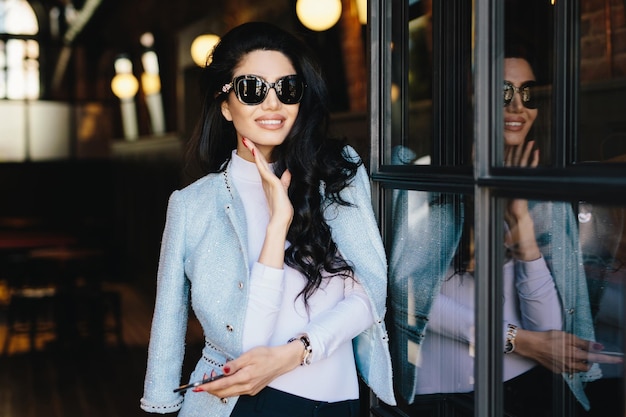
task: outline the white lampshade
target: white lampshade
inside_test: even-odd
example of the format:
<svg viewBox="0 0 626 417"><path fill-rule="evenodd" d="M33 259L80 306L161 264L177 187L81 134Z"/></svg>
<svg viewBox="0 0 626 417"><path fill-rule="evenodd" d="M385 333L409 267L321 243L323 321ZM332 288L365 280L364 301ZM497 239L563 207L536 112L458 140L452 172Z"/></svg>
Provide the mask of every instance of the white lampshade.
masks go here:
<svg viewBox="0 0 626 417"><path fill-rule="evenodd" d="M111 83L111 87L113 92L118 98L123 99L127 99L131 98L135 96L139 88L139 84L135 76L129 73L122 73L114 76Z"/></svg>
<svg viewBox="0 0 626 417"><path fill-rule="evenodd" d="M341 0L297 0L296 7L296 12L299 19L303 25L312 30L317 31L323 31L328 29L335 25L341 16L342 8Z"/></svg>
<svg viewBox="0 0 626 417"><path fill-rule="evenodd" d="M220 38L219 36L212 34L204 34L196 37L192 43L190 52L193 60L195 64L201 67L205 67L206 65L210 64L211 59L210 55L215 45L219 42Z"/></svg>
<svg viewBox="0 0 626 417"><path fill-rule="evenodd" d="M115 60L114 65L115 70L116 74L128 73L132 73L132 67L133 69L132 61L129 59L125 57L120 57Z"/></svg>
<svg viewBox="0 0 626 417"><path fill-rule="evenodd" d="M158 74L159 72L159 67L157 55L153 50L148 50L143 53L141 59L144 71L149 73Z"/></svg>

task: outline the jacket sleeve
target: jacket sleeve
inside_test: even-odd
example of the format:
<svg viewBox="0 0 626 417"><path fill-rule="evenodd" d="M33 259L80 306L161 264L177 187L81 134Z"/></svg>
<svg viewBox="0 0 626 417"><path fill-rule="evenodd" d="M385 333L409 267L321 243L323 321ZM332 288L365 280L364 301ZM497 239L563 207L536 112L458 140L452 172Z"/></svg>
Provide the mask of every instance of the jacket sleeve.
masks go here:
<svg viewBox="0 0 626 417"><path fill-rule="evenodd" d="M184 272L185 250L185 212L184 203L179 192L174 192L169 201L165 226L162 240L157 278L157 291L148 352L147 370L144 383L144 395L141 401L141 408L146 411L156 413L170 413L176 411L182 406L183 395L172 392L180 383L184 352L188 313L189 291L189 284Z"/></svg>
<svg viewBox="0 0 626 417"><path fill-rule="evenodd" d="M389 353L388 338L384 318L386 311L387 277L387 262L378 226L372 207L369 177L364 167L360 166L356 175L350 184L341 191L342 198L352 206L344 206L336 204L330 205L325 209L325 218L332 231L333 239L342 255L353 265L355 275L363 286L371 304L374 321L373 325L353 339L357 369L361 377L381 400L390 405L396 404L392 388L391 373L391 361ZM358 160L358 155L351 147L345 147L345 155L347 159Z"/></svg>

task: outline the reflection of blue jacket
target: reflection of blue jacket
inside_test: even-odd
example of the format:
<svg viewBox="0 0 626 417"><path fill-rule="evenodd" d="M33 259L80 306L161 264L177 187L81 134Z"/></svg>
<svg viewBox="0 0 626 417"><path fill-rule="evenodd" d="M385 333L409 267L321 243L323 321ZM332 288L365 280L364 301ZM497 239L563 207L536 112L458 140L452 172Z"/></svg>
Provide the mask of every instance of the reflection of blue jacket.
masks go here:
<svg viewBox="0 0 626 417"><path fill-rule="evenodd" d="M433 300L439 294L441 283L446 276L460 239L463 220L463 213L460 198L442 194L399 190L394 193L393 220L394 239L390 247L390 315L393 320L392 356L394 361L394 379L399 391L408 402L413 402L415 384L415 359L424 336ZM585 276L578 241L576 223L571 209L566 203L532 202L528 206L535 224L536 237L542 253L553 275L564 311L564 330L586 340L595 340ZM589 409L589 402L584 392L583 382L599 377L597 363L590 372L563 375L575 396L585 408ZM409 209L409 195L412 200Z"/></svg>
<svg viewBox="0 0 626 417"><path fill-rule="evenodd" d="M242 352L242 332L248 298L247 229L243 205L235 189L231 187L231 197L223 174L210 174L182 190L174 192L170 199L163 238L158 275L157 295L151 335L147 370L141 406L145 411L167 413L181 409L180 416L226 417L230 415L236 399L224 403L210 394L188 392L184 397L171 391L180 384L189 300L205 334L205 346L200 359L191 377L194 381L220 367L229 359L238 357ZM395 401L392 389L390 357L384 319L386 305L387 275L386 259L378 228L371 206L369 178L362 166L353 181L340 195L354 206L348 207L332 205L326 208L325 213L333 238L342 254L353 266L370 299L376 322L367 330L355 338L353 342L357 365L360 375L382 401L394 405ZM357 158L355 151L348 147L348 154L353 158ZM303 381L303 383L325 383L322 381Z"/></svg>

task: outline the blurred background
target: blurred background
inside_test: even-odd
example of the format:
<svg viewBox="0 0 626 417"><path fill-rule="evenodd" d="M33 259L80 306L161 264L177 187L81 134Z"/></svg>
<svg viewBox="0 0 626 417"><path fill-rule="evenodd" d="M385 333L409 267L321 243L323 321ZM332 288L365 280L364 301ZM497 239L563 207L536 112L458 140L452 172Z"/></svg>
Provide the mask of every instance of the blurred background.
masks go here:
<svg viewBox="0 0 626 417"><path fill-rule="evenodd" d="M0 261L0 416L131 416L144 414L139 408L153 300L159 247L168 196L187 181L182 169L183 147L194 127L200 106L198 76L215 39L236 25L253 20L269 21L298 34L320 55L330 88L334 134L346 137L368 160L367 77L365 54L365 21L360 21L356 0L300 1L300 17L294 0L253 1L77 0L0 0ZM189 332L189 346L203 343L200 330L192 320ZM306 20L316 14L331 21L318 23ZM335 13L329 7L340 6Z"/></svg>

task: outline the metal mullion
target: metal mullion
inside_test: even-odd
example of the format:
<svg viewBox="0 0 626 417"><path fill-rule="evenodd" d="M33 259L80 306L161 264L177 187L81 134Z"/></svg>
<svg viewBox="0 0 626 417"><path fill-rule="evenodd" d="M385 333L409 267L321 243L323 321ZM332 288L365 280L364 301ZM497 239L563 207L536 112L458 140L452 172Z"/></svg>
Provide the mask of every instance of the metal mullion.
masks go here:
<svg viewBox="0 0 626 417"><path fill-rule="evenodd" d="M500 278L502 273L501 248L502 237L501 210L495 204L491 195L491 190L477 182L475 189L475 226L476 304L475 399L474 415L482 417L501 417L503 412L502 362L502 310L501 306L502 286ZM475 180L490 179L490 166L497 166L503 155L503 146L502 106L497 99L501 93L503 63L504 39L504 2L497 0L474 0L475 20L474 24L475 42L474 61L475 109L475 143L474 174Z"/></svg>
<svg viewBox="0 0 626 417"><path fill-rule="evenodd" d="M499 417L503 416L502 351L502 289L503 252L501 243L503 234L501 201L494 198L489 188L475 186L475 275L476 289L475 300L476 304L475 318L475 381L475 396L474 415L482 417Z"/></svg>
<svg viewBox="0 0 626 417"><path fill-rule="evenodd" d="M555 3L554 27L554 41L555 47L554 51L555 61L553 81L553 131L554 149L553 162L556 167L565 167L577 160L578 126L578 90L579 68L579 0L572 1L559 1Z"/></svg>

